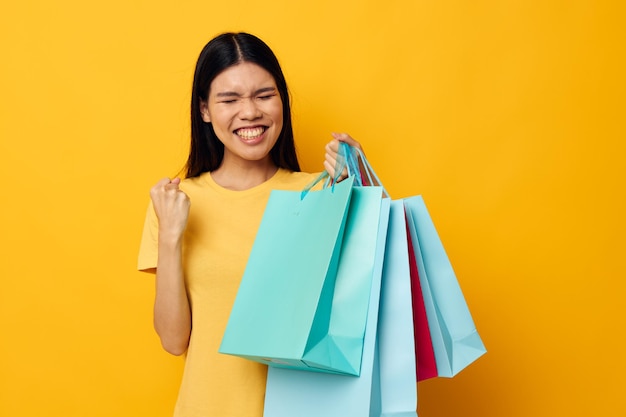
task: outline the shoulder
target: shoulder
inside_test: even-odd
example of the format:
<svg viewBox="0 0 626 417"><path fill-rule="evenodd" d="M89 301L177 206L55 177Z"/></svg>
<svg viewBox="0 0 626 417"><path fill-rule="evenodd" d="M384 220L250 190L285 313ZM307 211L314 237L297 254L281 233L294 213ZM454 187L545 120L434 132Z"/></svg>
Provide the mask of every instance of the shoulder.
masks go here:
<svg viewBox="0 0 626 417"><path fill-rule="evenodd" d="M280 168L273 180L272 188L276 189L295 190L300 190L316 179L320 173L294 172Z"/></svg>
<svg viewBox="0 0 626 417"><path fill-rule="evenodd" d="M198 176L183 179L180 184L180 189L187 193L192 193L199 190L210 188L210 173L206 172Z"/></svg>

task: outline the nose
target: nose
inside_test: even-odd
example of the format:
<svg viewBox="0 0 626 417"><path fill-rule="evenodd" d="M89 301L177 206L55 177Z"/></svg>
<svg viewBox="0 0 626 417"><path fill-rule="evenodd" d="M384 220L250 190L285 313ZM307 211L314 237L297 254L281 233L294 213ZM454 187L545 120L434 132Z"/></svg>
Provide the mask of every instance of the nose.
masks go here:
<svg viewBox="0 0 626 417"><path fill-rule="evenodd" d="M256 102L254 97L248 97L242 99L241 105L239 113L241 119L246 120L253 120L261 117L261 112Z"/></svg>

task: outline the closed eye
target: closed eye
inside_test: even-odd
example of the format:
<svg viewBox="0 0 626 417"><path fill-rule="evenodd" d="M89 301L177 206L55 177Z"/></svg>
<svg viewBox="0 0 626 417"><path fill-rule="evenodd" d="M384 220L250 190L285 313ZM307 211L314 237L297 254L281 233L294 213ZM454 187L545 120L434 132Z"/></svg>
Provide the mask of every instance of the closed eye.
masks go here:
<svg viewBox="0 0 626 417"><path fill-rule="evenodd" d="M258 99L263 100L268 100L272 98L277 96L277 94L269 94L267 95L263 95L258 97Z"/></svg>

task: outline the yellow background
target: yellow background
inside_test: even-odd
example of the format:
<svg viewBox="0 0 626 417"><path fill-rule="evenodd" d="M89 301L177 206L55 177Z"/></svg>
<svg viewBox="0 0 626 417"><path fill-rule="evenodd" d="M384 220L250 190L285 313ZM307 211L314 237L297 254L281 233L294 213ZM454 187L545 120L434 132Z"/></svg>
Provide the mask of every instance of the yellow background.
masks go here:
<svg viewBox="0 0 626 417"><path fill-rule="evenodd" d="M264 38L280 57L293 94L295 127L301 162L306 170L319 170L330 131L346 131L362 142L376 170L394 198L423 194L453 264L489 353L453 379L429 380L419 385L420 417L482 416L623 416L626 366L624 355L625 253L625 64L624 2L603 0L479 0L329 1L299 2L291 0L172 1L110 0L105 2L24 0L3 2L0 12L0 280L0 416L170 416L183 361L162 351L151 326L152 279L133 270L150 185L162 177L175 175L184 164L188 143L188 105L192 69L200 49L213 36L225 30L247 30Z"/></svg>

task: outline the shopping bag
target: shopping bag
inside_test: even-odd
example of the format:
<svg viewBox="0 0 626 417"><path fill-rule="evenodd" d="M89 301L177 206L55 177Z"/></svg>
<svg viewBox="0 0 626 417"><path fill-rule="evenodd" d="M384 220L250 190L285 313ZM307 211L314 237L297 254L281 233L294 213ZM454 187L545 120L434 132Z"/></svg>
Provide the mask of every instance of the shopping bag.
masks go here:
<svg viewBox="0 0 626 417"><path fill-rule="evenodd" d="M374 389L373 378L378 369L375 365L376 351L375 351L381 283L381 278L389 215L389 198L381 201L381 212L375 249L362 250L358 240L347 233L344 242L355 246L359 255L358 261L365 262L374 261L372 284L370 288L362 355L361 372L359 377L285 369L271 366L268 371L264 411L264 417L353 417L378 416L380 412L380 397ZM381 193L379 187L355 187L354 192L369 192L373 190L379 198ZM337 282L342 281L342 276L338 273Z"/></svg>
<svg viewBox="0 0 626 417"><path fill-rule="evenodd" d="M374 379L380 393L380 417L417 417L417 393L415 344L412 309L411 280L408 239L404 207L402 200L391 202L388 237L383 267L382 286L380 298L378 332L378 360L379 376Z"/></svg>
<svg viewBox="0 0 626 417"><path fill-rule="evenodd" d="M435 355L438 377L452 377L484 354L486 350L473 321L464 297L452 267L423 200L421 196L404 199L411 239L417 263L421 288L427 316L432 343Z"/></svg>
<svg viewBox="0 0 626 417"><path fill-rule="evenodd" d="M342 243L330 312L330 318L327 329L317 328L317 334L312 334L305 355L306 361L321 364L330 361L332 369L340 369L349 375L359 375L360 371L365 330L367 321L371 287L374 276L374 260L379 237L378 233L382 212L382 192L380 187L370 187L366 189L360 187L353 189ZM388 214L384 214L383 222L387 222Z"/></svg>
<svg viewBox="0 0 626 417"><path fill-rule="evenodd" d="M437 377L437 367L425 308L414 249L411 239L408 221L405 223L407 238L411 283L412 305L416 361L417 368L416 372L418 381L424 380Z"/></svg>
<svg viewBox="0 0 626 417"><path fill-rule="evenodd" d="M391 201L387 244L385 252L380 300L376 350L370 411L371 415L387 417L417 417L416 354L416 340L414 336L411 264L409 247L410 242L403 201ZM355 184L362 186L373 185L382 186L382 184L363 153L359 150L343 144L342 156L346 159L345 163L350 173L355 173ZM383 187L383 195L390 196Z"/></svg>
<svg viewBox="0 0 626 417"><path fill-rule="evenodd" d="M418 366L418 379L422 380L434 376L430 347L435 360L437 376L452 377L484 354L486 350L477 331L453 270L421 196L404 199L404 203L411 242L417 266L417 280L413 280L414 300L416 351ZM364 173L354 181L358 185L365 183L382 185L373 169L361 151L344 145L343 153L349 170ZM424 301L424 308L429 329L424 328L423 312L420 307L420 301Z"/></svg>
<svg viewBox="0 0 626 417"><path fill-rule="evenodd" d="M343 246L344 228L366 245L375 246L380 218L381 196L374 189L367 193L353 193L353 179L349 178L330 188L309 192L303 198L300 192L272 191L248 261L219 351L279 367L355 375L359 375L372 276L372 262L350 263L350 256L344 257L344 265L340 266L340 254L347 249ZM352 282L335 282L340 269L353 269ZM352 297L345 297L345 284L356 288ZM343 303L338 305L335 299L336 290L338 299L343 296Z"/></svg>

